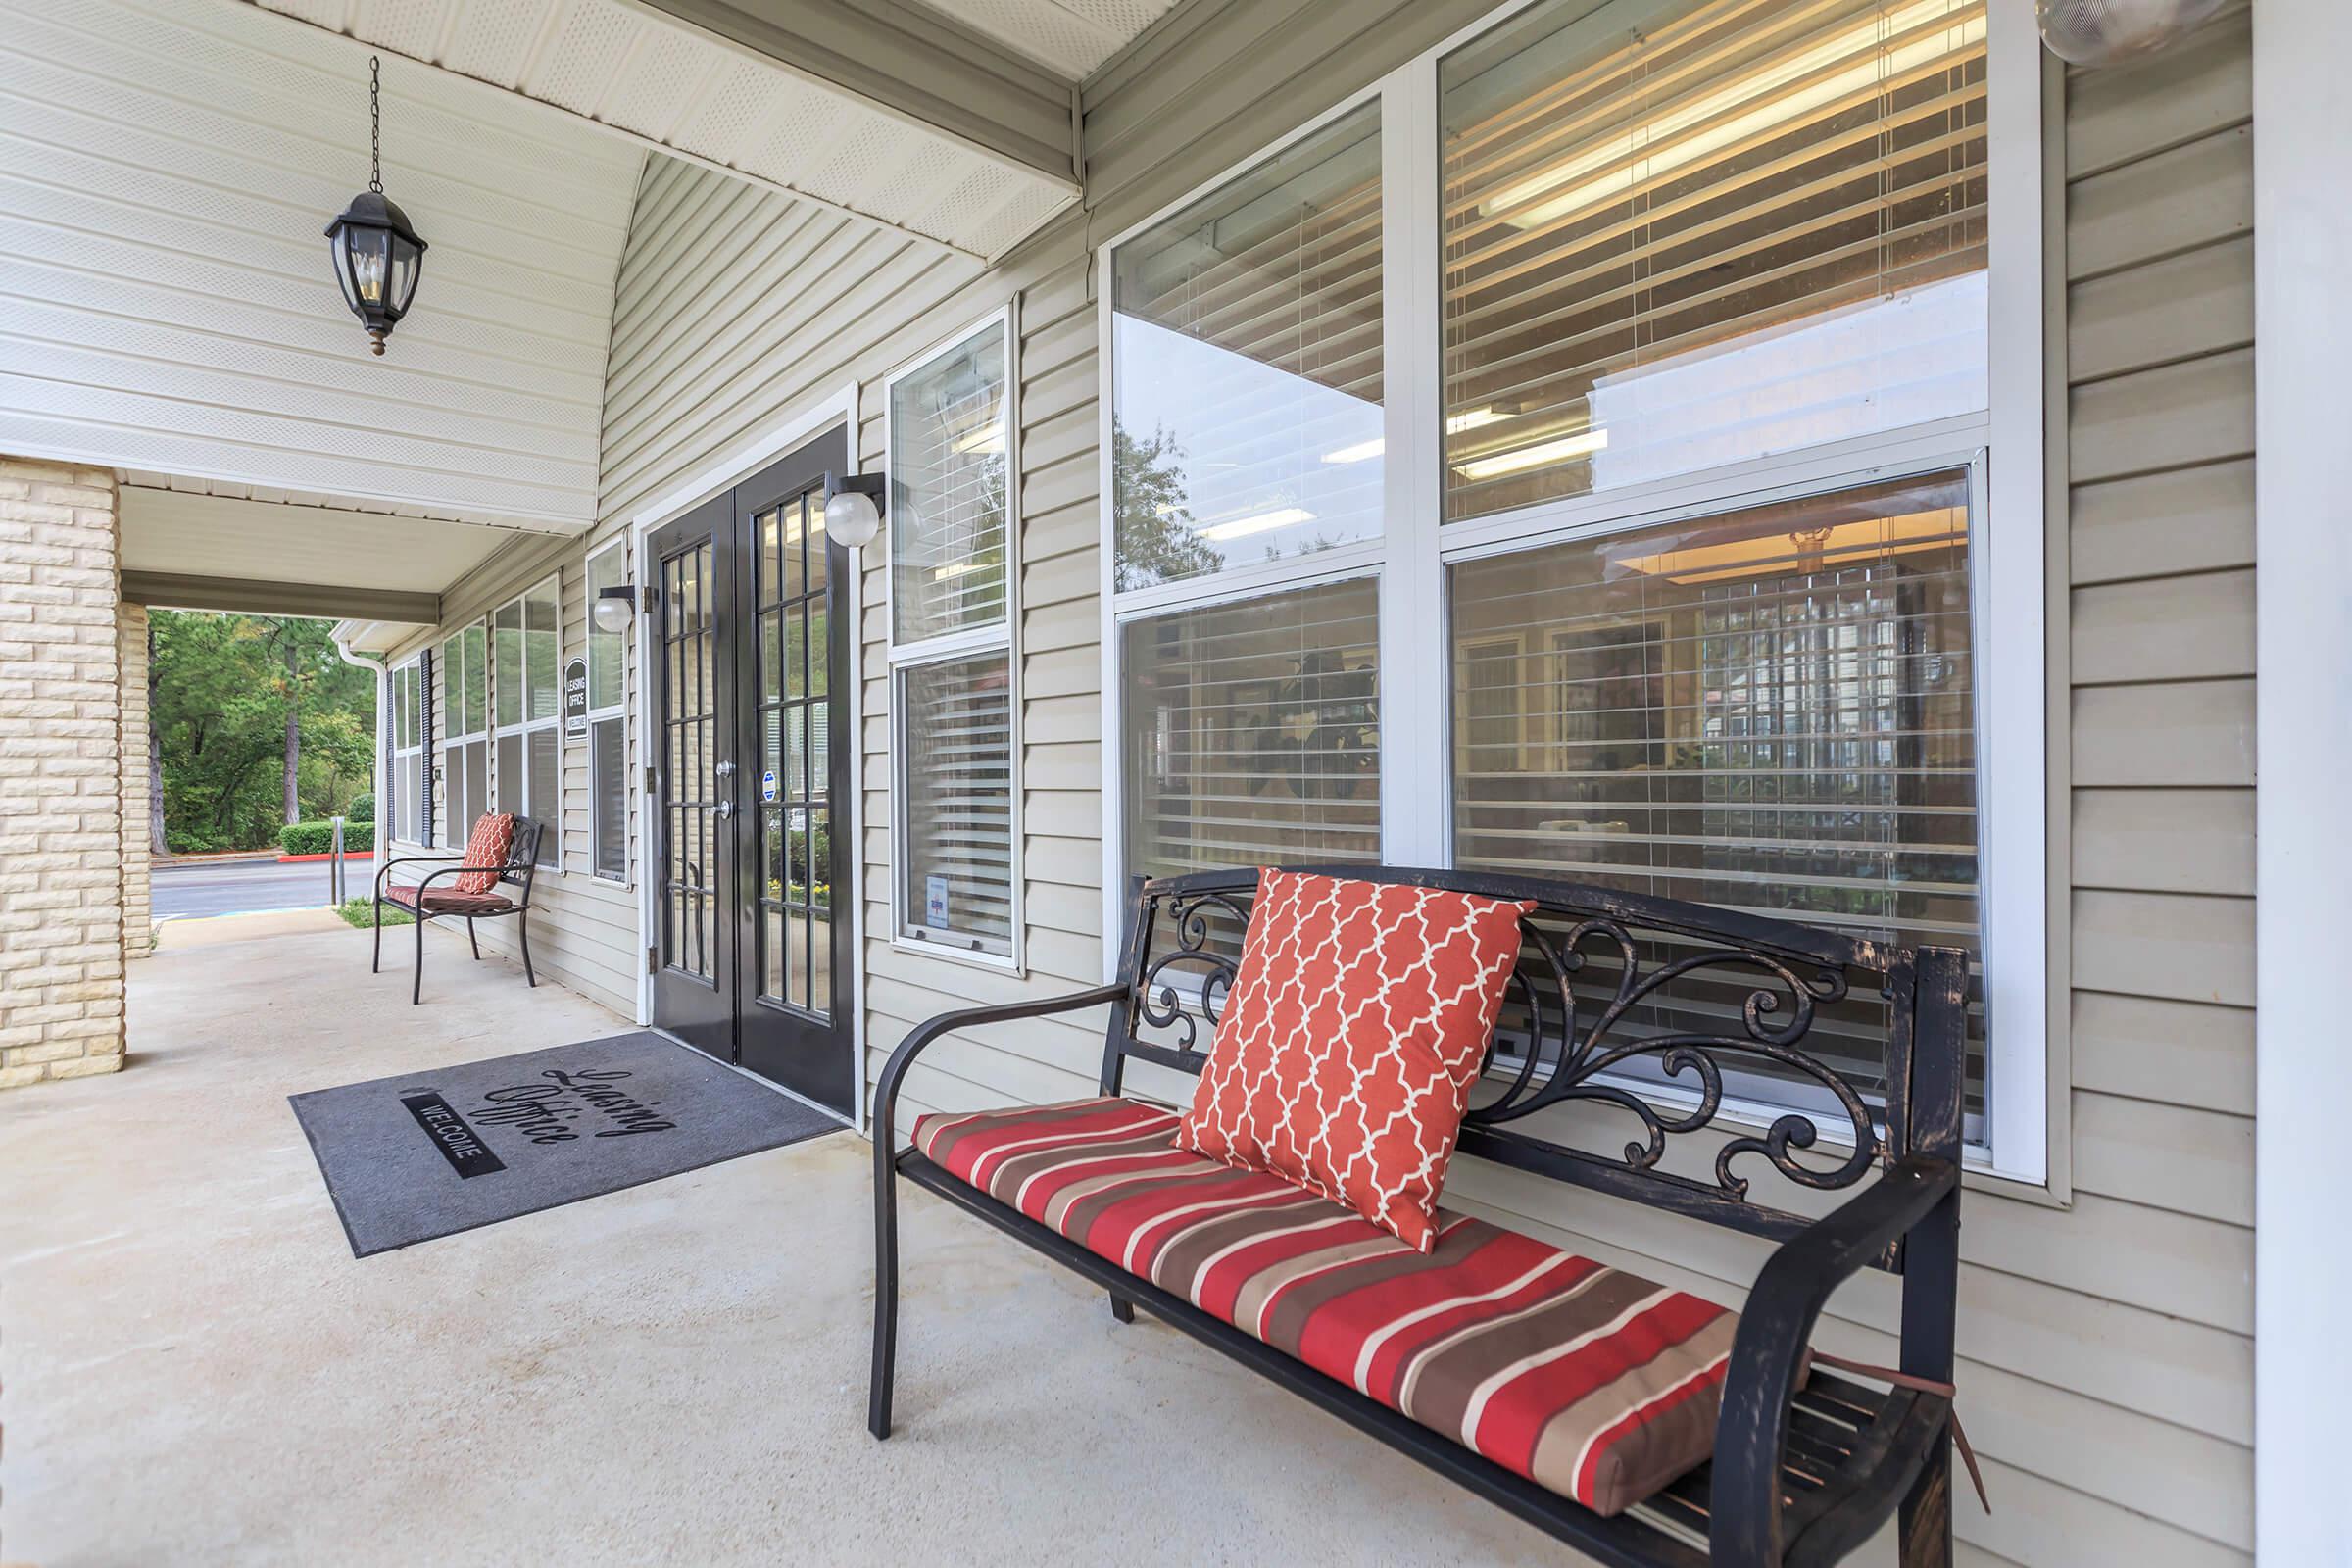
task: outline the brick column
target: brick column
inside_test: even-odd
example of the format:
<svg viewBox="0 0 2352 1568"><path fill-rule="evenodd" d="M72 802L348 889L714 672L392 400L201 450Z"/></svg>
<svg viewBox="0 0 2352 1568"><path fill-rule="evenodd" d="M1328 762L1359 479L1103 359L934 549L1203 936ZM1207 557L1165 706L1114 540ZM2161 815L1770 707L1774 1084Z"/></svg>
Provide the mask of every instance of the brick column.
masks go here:
<svg viewBox="0 0 2352 1568"><path fill-rule="evenodd" d="M123 1061L122 713L118 624L119 544L115 485L111 471L0 457L0 1088L118 1070Z"/></svg>
<svg viewBox="0 0 2352 1568"><path fill-rule="evenodd" d="M154 952L154 936L150 883L152 849L149 827L150 797L149 745L149 619L146 606L121 603L117 619L121 700L119 750L121 760L122 893L124 955L129 958L143 957Z"/></svg>

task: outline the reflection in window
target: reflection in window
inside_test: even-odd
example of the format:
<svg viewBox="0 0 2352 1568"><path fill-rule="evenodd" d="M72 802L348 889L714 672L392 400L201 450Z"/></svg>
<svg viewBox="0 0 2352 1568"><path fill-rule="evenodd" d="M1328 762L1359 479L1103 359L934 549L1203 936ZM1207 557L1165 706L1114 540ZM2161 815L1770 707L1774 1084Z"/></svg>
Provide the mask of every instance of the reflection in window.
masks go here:
<svg viewBox="0 0 2352 1568"><path fill-rule="evenodd" d="M1163 875L1207 867L1324 861L1378 861L1380 847L1376 583L1364 578L1130 622L1121 631L1127 865L1131 874Z"/></svg>
<svg viewBox="0 0 2352 1568"><path fill-rule="evenodd" d="M891 557L894 639L903 645L1001 620L1006 613L1006 450L1004 332L994 322L892 384L890 395Z"/></svg>
<svg viewBox="0 0 2352 1568"><path fill-rule="evenodd" d="M1381 186L1378 109L1366 105L1117 248L1112 265L1116 587L1125 590L1372 537L1380 532L1383 473Z"/></svg>
<svg viewBox="0 0 2352 1568"><path fill-rule="evenodd" d="M1984 0L1832 0L1788 6L1730 0L1662 5L1638 32L1587 0L1551 0L1441 62L1446 518L1477 516L1984 409L1986 403Z"/></svg>
<svg viewBox="0 0 2352 1568"><path fill-rule="evenodd" d="M1453 567L1455 861L1464 867L1564 877L1915 943L1981 949L1967 475L1950 473L1574 541ZM1838 1023L1875 1071L1885 1009L1874 995L1847 1004ZM1654 1026L1738 1030L1735 998L1720 1018L1658 1018ZM1970 1111L1981 1107L1981 1054L1972 1071Z"/></svg>

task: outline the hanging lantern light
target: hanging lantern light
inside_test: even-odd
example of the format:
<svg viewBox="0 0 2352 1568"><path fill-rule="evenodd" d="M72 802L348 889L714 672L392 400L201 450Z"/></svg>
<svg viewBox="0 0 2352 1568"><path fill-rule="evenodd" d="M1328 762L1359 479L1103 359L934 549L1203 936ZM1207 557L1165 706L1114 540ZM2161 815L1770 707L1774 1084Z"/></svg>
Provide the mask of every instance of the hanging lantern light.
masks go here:
<svg viewBox="0 0 2352 1568"><path fill-rule="evenodd" d="M383 194L380 148L380 61L370 56L371 174L368 189L356 196L324 231L329 241L337 277L347 304L367 329L375 355L383 355L385 338L410 308L419 276L421 257L427 247L400 208Z"/></svg>

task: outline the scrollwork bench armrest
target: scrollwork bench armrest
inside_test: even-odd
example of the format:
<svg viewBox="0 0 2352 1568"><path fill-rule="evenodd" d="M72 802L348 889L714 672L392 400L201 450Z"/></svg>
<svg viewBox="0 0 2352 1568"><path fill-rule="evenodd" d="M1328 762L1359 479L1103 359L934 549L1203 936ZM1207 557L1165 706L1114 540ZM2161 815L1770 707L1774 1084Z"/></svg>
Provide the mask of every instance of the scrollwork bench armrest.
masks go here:
<svg viewBox="0 0 2352 1568"><path fill-rule="evenodd" d="M1782 1559L1781 1506L1783 1452L1790 1410L1815 1323L1835 1289L1918 1226L1959 1186L1960 1169L1949 1160L1915 1154L1898 1161L1865 1190L1778 1249L1758 1276L1740 1318L1727 1372L1713 1462L1710 1548L1713 1563L1777 1568Z"/></svg>

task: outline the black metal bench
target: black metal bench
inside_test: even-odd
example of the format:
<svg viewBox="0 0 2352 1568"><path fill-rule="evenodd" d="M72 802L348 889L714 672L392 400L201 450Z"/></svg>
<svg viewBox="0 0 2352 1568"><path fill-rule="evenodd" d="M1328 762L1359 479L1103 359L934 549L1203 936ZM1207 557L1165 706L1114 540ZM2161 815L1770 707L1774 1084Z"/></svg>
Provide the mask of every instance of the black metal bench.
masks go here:
<svg viewBox="0 0 2352 1568"><path fill-rule="evenodd" d="M382 914L386 903L415 917L416 948L412 1004L420 1003L423 928L433 918L465 918L474 959L481 958L474 922L480 918L515 917L521 956L528 986L536 988L528 944L527 917L543 824L518 814L514 819L514 835L503 865L468 865L464 855L412 856L387 859L378 872L374 890L372 973L380 968ZM514 896L493 892L477 894L432 889L432 883L475 871L496 871L498 884L518 889ZM410 863L436 863L445 865L415 883L387 883L393 867Z"/></svg>
<svg viewBox="0 0 2352 1568"><path fill-rule="evenodd" d="M1560 881L1411 869L1324 866L1303 870L1538 902L1482 1089L1463 1127L1457 1152L1777 1242L1749 1293L1734 1342L1711 1462L1631 1510L1606 1518L1503 1468L1110 1262L895 1144L894 1104L908 1067L934 1039L957 1029L1112 1004L1101 1075L1102 1093L1119 1095L1130 1059L1199 1074L1255 889L1254 871L1218 871L1139 884L1116 982L1060 998L941 1014L912 1031L892 1054L876 1087L873 1121L877 1276L869 1426L878 1439L889 1435L898 1291L895 1177L912 1180L1106 1289L1122 1322L1138 1305L1605 1564L1819 1564L1843 1559L1900 1510L1899 1546L1905 1568L1944 1568L1951 1560L1950 1397L1910 1386L1882 1388L1808 1366L1808 1338L1833 1290L1867 1266L1901 1276L1900 1371L1906 1384L1949 1385L1953 1369L1968 968L1958 949L1896 947L1768 918ZM1838 1067L1803 1048L1817 1023L1883 1007L1884 1074L1876 1083ZM1762 1066L1806 1086L1823 1108L1744 1125L1725 1108L1746 1071ZM1529 1131L1581 1106L1613 1106L1637 1133L1618 1154L1589 1152ZM1825 1216L1814 1220L1750 1199L1751 1176L1817 1190L1860 1189ZM1710 1144L1713 1158L1685 1159L1673 1139ZM1670 999L1680 1010L1668 1024L1654 1010Z"/></svg>

